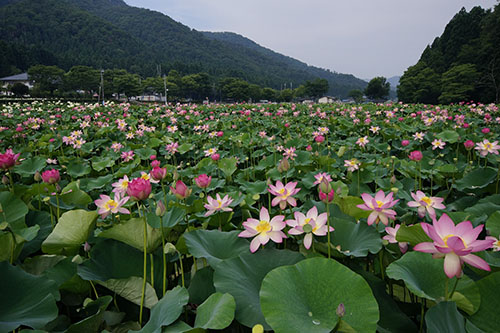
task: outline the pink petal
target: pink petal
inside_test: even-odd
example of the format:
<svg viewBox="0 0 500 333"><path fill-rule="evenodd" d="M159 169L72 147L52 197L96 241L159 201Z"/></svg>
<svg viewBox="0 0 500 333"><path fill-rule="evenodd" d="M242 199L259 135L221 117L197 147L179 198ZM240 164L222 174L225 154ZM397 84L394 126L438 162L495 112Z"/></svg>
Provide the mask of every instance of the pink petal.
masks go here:
<svg viewBox="0 0 500 333"><path fill-rule="evenodd" d="M275 197L272 201L272 205L273 207L277 205L281 202L281 198L279 197Z"/></svg>
<svg viewBox="0 0 500 333"><path fill-rule="evenodd" d="M262 207L260 211L260 220L263 221L269 221L270 219L269 213L267 209L264 207ZM273 205L274 207L274 204Z"/></svg>
<svg viewBox="0 0 500 333"><path fill-rule="evenodd" d="M257 251L261 244L258 238L259 237L255 237L251 242L250 247L250 251L253 253Z"/></svg>
<svg viewBox="0 0 500 333"><path fill-rule="evenodd" d="M374 211L369 215L369 216L367 220L367 224L370 225L371 225L377 220L378 216L378 212Z"/></svg>
<svg viewBox="0 0 500 333"><path fill-rule="evenodd" d="M368 204L372 202L373 198L372 196L367 193L363 193L362 195L361 193L361 198L364 200L365 204Z"/></svg>
<svg viewBox="0 0 500 333"><path fill-rule="evenodd" d="M303 243L305 248L308 249L311 247L313 238L311 233L307 233L309 234L306 234L304 238L304 242Z"/></svg>
<svg viewBox="0 0 500 333"><path fill-rule="evenodd" d="M438 221L434 221L433 224L436 232L440 237L441 239L451 234L455 234L455 224L447 214L443 214Z"/></svg>
<svg viewBox="0 0 500 333"><path fill-rule="evenodd" d="M416 251L428 253L434 253L438 252L436 248L432 242L424 242L416 245L415 245L413 249Z"/></svg>
<svg viewBox="0 0 500 333"><path fill-rule="evenodd" d="M381 201L381 202L385 201L386 197L384 192L383 190L379 190L376 194L374 200L377 201Z"/></svg>
<svg viewBox="0 0 500 333"><path fill-rule="evenodd" d="M445 273L448 277L449 278L453 278L454 276L459 277L461 273L461 264L460 257L453 253L449 253L445 255L444 264L444 269Z"/></svg>
<svg viewBox="0 0 500 333"><path fill-rule="evenodd" d="M257 232L253 232L249 230L245 230L243 231L238 234L238 237L249 238L255 236Z"/></svg>
<svg viewBox="0 0 500 333"><path fill-rule="evenodd" d="M493 239L477 240L469 244L468 245L473 248L472 252L477 252L485 250L491 248L496 241L496 239L492 238Z"/></svg>
<svg viewBox="0 0 500 333"><path fill-rule="evenodd" d="M461 257L463 261L474 267L484 270L489 271L491 270L487 262L481 258L475 255L471 254Z"/></svg>
<svg viewBox="0 0 500 333"><path fill-rule="evenodd" d="M273 232L269 232L268 234L271 240L276 243L281 243L283 238L286 238L286 236L280 231L271 231ZM285 237L283 237L284 235Z"/></svg>
<svg viewBox="0 0 500 333"><path fill-rule="evenodd" d="M291 235L299 235L303 233L303 231L301 227L295 227L297 228L293 228L288 231L288 234Z"/></svg>

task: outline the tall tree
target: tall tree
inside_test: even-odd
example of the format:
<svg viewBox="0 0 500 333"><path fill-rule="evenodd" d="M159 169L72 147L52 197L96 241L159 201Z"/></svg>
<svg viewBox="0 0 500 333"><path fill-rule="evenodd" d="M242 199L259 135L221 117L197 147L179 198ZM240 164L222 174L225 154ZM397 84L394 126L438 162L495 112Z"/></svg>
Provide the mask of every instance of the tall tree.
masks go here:
<svg viewBox="0 0 500 333"><path fill-rule="evenodd" d="M63 80L64 70L55 66L51 66L37 65L32 67L28 70L28 74L31 79L36 83L34 87L37 91L44 92L48 92L53 96L54 91L62 86Z"/></svg>
<svg viewBox="0 0 500 333"><path fill-rule="evenodd" d="M390 89L390 84L385 77L380 76L372 79L370 81L364 92L366 96L372 99L383 99L388 97Z"/></svg>

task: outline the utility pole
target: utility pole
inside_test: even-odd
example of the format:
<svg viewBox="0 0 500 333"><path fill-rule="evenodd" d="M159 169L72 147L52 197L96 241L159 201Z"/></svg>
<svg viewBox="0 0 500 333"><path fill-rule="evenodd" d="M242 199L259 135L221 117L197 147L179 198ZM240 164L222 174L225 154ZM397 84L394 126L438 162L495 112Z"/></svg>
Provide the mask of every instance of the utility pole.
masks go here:
<svg viewBox="0 0 500 333"><path fill-rule="evenodd" d="M169 105L168 104L167 98L167 94L168 90L166 84L166 75L163 76L164 80L164 84L165 98L165 106Z"/></svg>
<svg viewBox="0 0 500 333"><path fill-rule="evenodd" d="M103 75L104 71L102 68L100 72L101 78L101 83L102 99L102 104L104 107L104 99L105 101L104 92L104 84Z"/></svg>

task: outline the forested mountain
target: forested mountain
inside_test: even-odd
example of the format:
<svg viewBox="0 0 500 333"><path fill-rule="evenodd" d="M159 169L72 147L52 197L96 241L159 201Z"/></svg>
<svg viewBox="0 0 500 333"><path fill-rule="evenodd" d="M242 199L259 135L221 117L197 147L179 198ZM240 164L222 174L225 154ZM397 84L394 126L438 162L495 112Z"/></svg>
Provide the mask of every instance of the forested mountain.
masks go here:
<svg viewBox="0 0 500 333"><path fill-rule="evenodd" d="M468 13L464 8L451 19L441 36L435 39L431 45L427 46L416 65L409 67L400 80L400 84L398 88L398 98L406 102L445 103L474 100L484 102L499 102L500 84L500 4L497 4L493 11L475 7Z"/></svg>
<svg viewBox="0 0 500 333"><path fill-rule="evenodd" d="M144 77L168 73L172 68L183 74L205 72L214 77L238 77L252 83L277 89L286 82L298 86L308 80L323 78L328 81L331 95L344 96L352 89L363 89L367 83L351 75L341 74L310 66L291 58L278 54L236 34L202 33L185 26L158 12L129 6L121 0L0 0L0 77L23 71L36 64L55 65L67 70L76 65L84 65L96 68L121 68Z"/></svg>

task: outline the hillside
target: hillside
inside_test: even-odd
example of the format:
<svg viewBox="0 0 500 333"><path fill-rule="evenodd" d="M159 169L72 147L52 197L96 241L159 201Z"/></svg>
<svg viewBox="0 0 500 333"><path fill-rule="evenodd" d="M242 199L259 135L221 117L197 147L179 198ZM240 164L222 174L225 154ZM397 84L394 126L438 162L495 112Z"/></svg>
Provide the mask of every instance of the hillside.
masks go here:
<svg viewBox="0 0 500 333"><path fill-rule="evenodd" d="M400 84L398 88L398 98L406 102L441 103L447 103L464 101L499 102L500 92L500 32L500 4L497 4L493 11L474 6L468 13L464 8L451 19L441 36L436 38L423 52L417 64L408 68L400 80Z"/></svg>
<svg viewBox="0 0 500 333"><path fill-rule="evenodd" d="M285 82L291 82L295 86L318 77L328 79L331 95L344 96L352 89L365 87L366 82L351 75L341 74L314 67L264 48L250 40L235 34L198 32L158 12L129 6L121 0L0 0L0 60L0 76L8 75L16 71L25 71L30 65L37 64L56 65L66 70L75 65L86 65L98 68L123 68L131 72L146 76L156 75L160 66L164 74L173 68L184 74L206 72L215 77L238 77L253 83L278 89Z"/></svg>

